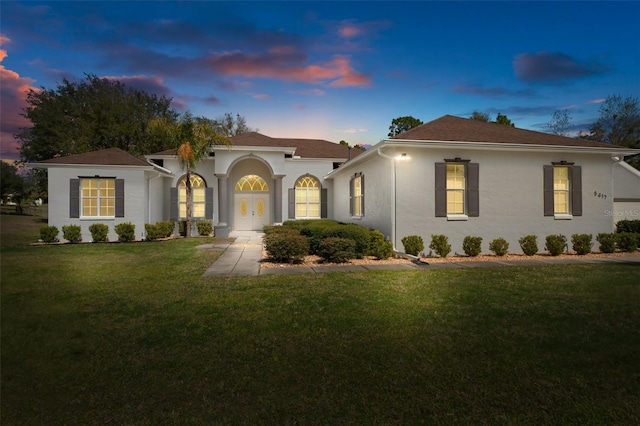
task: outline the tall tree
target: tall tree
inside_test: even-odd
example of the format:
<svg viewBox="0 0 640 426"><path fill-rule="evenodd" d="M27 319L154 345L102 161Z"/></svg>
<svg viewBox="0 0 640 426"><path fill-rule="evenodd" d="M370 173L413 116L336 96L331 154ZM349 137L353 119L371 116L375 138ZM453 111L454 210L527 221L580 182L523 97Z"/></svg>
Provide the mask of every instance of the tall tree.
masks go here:
<svg viewBox="0 0 640 426"><path fill-rule="evenodd" d="M389 131L388 136L391 137L396 136L424 123L422 121L411 116L404 116L402 117L398 117L392 120L391 126L389 127Z"/></svg>
<svg viewBox="0 0 640 426"><path fill-rule="evenodd" d="M186 194L186 236L190 238L192 231L192 197L191 174L198 162L208 155L210 148L214 145L230 145L230 141L226 136L218 134L215 121L202 117L193 117L190 113L186 113L178 121L169 121L161 118L151 120L148 129L148 133L153 136L161 136L172 140L177 149L177 155L181 166L186 172L186 180L185 184Z"/></svg>
<svg viewBox="0 0 640 426"><path fill-rule="evenodd" d="M568 136L570 128L570 124L571 118L570 114L568 110L556 110L552 115L551 121L545 125L548 133L554 134L562 136Z"/></svg>
<svg viewBox="0 0 640 426"><path fill-rule="evenodd" d="M230 137L245 133L258 131L258 129L253 129L247 126L245 118L237 113L235 117L230 113L225 113L224 116L216 118L213 122L214 124L214 128L217 134Z"/></svg>
<svg viewBox="0 0 640 426"><path fill-rule="evenodd" d="M499 112L496 118L495 123L509 126L514 127L515 127L515 124L505 115L503 115L500 113Z"/></svg>
<svg viewBox="0 0 640 426"><path fill-rule="evenodd" d="M607 97L601 105L599 109L600 116L590 129L589 139L633 148L640 148L640 104L638 99L630 96L625 98L619 95L613 95Z"/></svg>
<svg viewBox="0 0 640 426"><path fill-rule="evenodd" d="M471 116L470 119L472 120L486 122L490 122L490 117L489 113L483 113L478 111L474 111Z"/></svg>
<svg viewBox="0 0 640 426"><path fill-rule="evenodd" d="M74 82L65 79L53 89L30 90L27 94L27 106L21 114L33 124L14 136L21 141L20 151L22 160L31 162L107 148L117 147L135 155L146 154L170 148L172 140L150 138L145 129L152 118L161 118L168 121L175 121L178 114L170 108L171 99L150 94L128 87L116 80L101 78L89 74L84 81Z"/></svg>

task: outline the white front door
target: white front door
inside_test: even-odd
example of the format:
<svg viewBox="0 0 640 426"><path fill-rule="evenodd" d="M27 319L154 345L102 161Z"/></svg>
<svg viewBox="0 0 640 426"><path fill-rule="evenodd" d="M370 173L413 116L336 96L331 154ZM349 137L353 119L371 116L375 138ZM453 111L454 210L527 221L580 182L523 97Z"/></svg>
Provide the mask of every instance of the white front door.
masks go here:
<svg viewBox="0 0 640 426"><path fill-rule="evenodd" d="M252 230L261 231L265 225L270 224L269 215L269 202L268 193L244 193L235 193L235 213L234 217L235 221L235 230Z"/></svg>

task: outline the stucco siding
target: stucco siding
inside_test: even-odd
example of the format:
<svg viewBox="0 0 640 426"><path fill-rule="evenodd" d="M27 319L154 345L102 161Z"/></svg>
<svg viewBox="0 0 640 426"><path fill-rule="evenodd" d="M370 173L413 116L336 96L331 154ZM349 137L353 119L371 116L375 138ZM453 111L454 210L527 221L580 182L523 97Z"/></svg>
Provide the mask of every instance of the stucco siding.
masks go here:
<svg viewBox="0 0 640 426"><path fill-rule="evenodd" d="M613 168L614 188L614 204L613 209L610 213L615 223L621 220L640 220L640 171L625 163L616 163Z"/></svg>

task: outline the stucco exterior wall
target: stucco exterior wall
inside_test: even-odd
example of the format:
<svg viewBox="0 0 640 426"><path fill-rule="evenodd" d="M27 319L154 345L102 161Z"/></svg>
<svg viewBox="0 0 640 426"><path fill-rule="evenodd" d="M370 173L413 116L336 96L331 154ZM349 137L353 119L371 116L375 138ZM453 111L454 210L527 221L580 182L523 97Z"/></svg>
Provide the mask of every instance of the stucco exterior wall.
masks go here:
<svg viewBox="0 0 640 426"><path fill-rule="evenodd" d="M136 239L141 239L144 234L144 225L147 221L148 191L144 170L140 168L120 168L112 166L108 167L93 166L89 167L75 166L77 167L51 167L48 171L49 207L49 225L56 226L60 232L59 237L62 242L62 226L69 225L77 225L81 227L83 241L88 242L92 241L89 226L94 223L105 223L109 228L108 239L115 242L117 238L114 228L119 223L130 222L135 225L135 231ZM109 219L96 219L70 218L70 179L76 179L81 176L94 176L96 175L125 180L124 195L125 205L124 209L125 217Z"/></svg>
<svg viewBox="0 0 640 426"><path fill-rule="evenodd" d="M611 214L615 223L621 220L640 220L640 171L632 167L625 163L617 163L613 166L614 188L614 205Z"/></svg>
<svg viewBox="0 0 640 426"><path fill-rule="evenodd" d="M426 253L433 234L445 234L452 246L452 253L463 253L462 243L465 236L479 236L483 238L482 249L487 254L490 241L500 237L508 240L510 253L522 253L517 239L530 234L537 235L539 250L544 251L545 236L552 234L564 234L569 242L572 234L585 232L594 236L600 232L613 232L613 220L607 212L613 210L612 164L609 155L534 151L493 151L464 148L402 148L411 160L396 163L395 193L396 211L395 248L403 250L401 239L409 235L419 235L424 239ZM387 236L391 235L391 204L392 160L370 155L366 161L334 176L336 219L363 224L379 230ZM480 215L462 220L449 220L445 217L435 217L435 163L457 157L479 164ZM582 196L583 214L564 221L543 215L543 166L563 160L582 167ZM354 220L348 216L348 202L349 178L356 172L363 172L365 179L365 218Z"/></svg>

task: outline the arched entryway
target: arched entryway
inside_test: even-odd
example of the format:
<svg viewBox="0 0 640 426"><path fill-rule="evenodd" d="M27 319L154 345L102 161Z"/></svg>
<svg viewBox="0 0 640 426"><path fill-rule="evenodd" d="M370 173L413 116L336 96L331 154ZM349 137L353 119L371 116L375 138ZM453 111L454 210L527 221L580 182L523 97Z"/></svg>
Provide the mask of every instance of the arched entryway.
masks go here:
<svg viewBox="0 0 640 426"><path fill-rule="evenodd" d="M261 177L254 174L245 175L238 179L234 186L234 229L239 231L250 230L261 231L265 225L270 225L269 184Z"/></svg>

